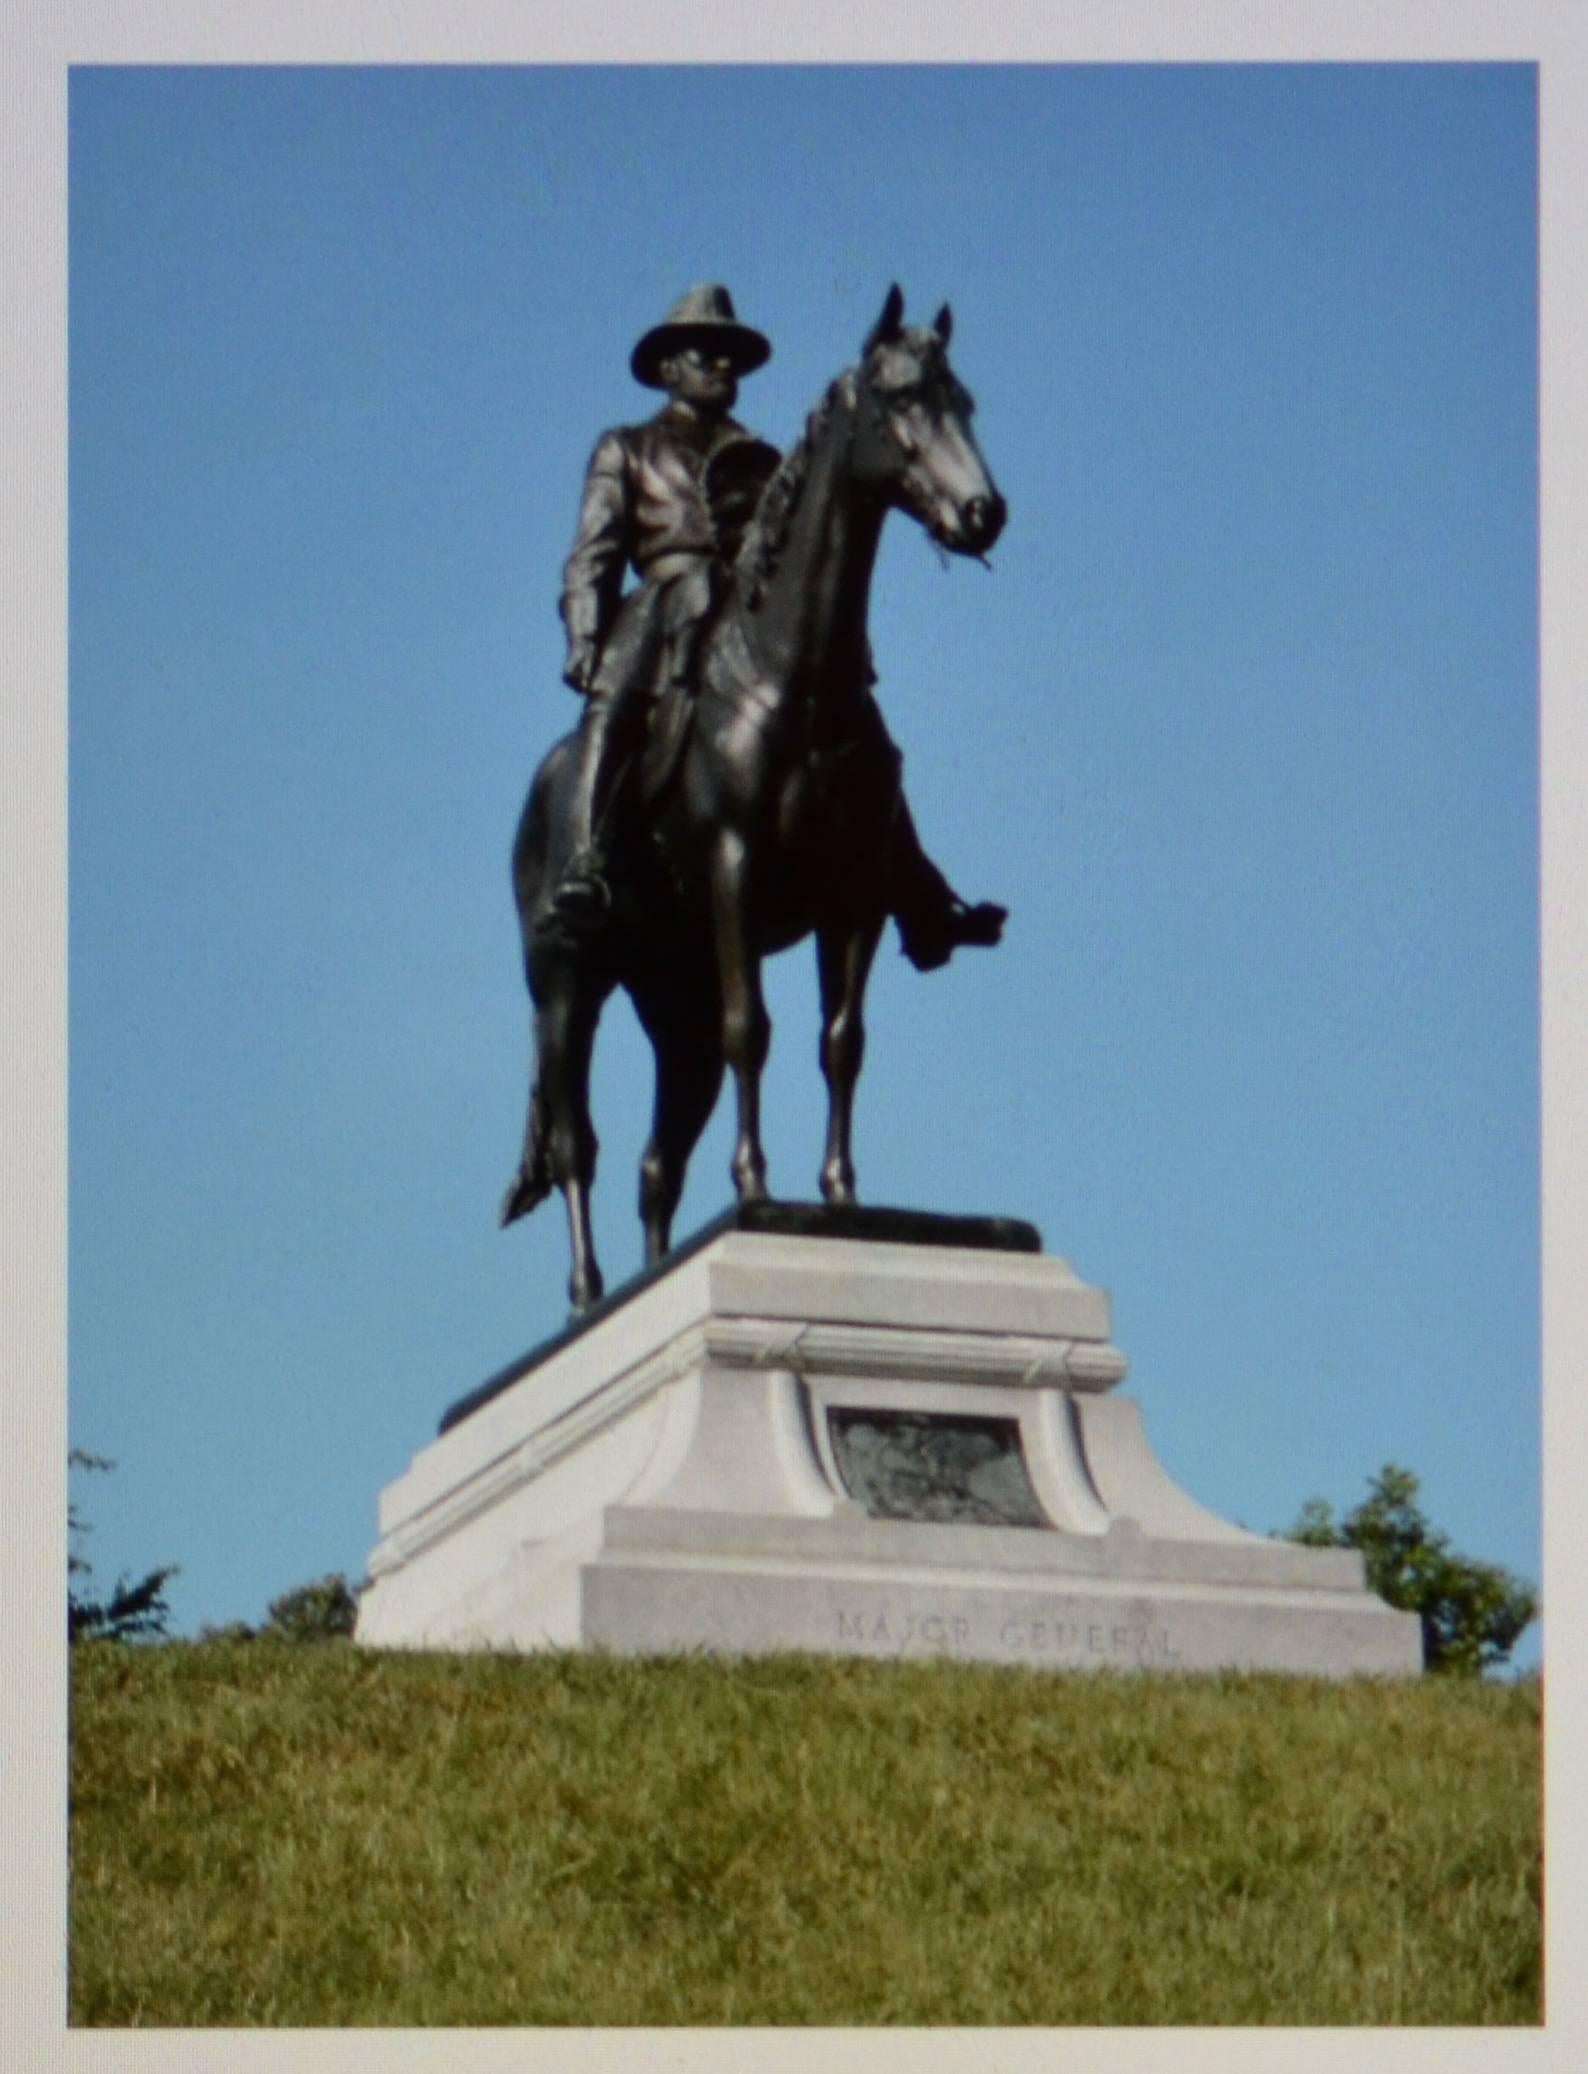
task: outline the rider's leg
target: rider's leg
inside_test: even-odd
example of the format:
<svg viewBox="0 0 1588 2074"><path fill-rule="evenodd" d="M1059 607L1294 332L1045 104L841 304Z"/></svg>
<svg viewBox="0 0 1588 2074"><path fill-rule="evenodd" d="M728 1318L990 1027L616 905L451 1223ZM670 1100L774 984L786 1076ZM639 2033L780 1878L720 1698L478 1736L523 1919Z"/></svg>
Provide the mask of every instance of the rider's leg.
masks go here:
<svg viewBox="0 0 1588 2074"><path fill-rule="evenodd" d="M597 831L610 784L610 768L621 700L604 687L590 691L577 739L578 763L568 802L567 842L568 860L553 899L553 911L566 918L603 912L611 903L602 873L603 860L597 848Z"/></svg>
<svg viewBox="0 0 1588 2074"><path fill-rule="evenodd" d="M611 897L605 876L613 795L621 768L642 735L651 679L655 671L659 640L654 599L641 593L630 601L605 649L578 734L578 761L568 802L565 840L567 861L551 904L556 918L573 922L597 919L609 909Z"/></svg>
<svg viewBox="0 0 1588 2074"><path fill-rule="evenodd" d="M957 947L997 945L1008 910L994 902L966 903L923 849L901 778L891 830L888 864L891 913L898 927L905 954L918 969L931 970L944 965ZM888 735L875 699L867 701L866 727L901 767L903 759Z"/></svg>
<svg viewBox="0 0 1588 2074"><path fill-rule="evenodd" d="M659 610L665 654L665 676L669 687L680 688L693 686L702 639L719 602L725 575L718 561L704 559L666 583Z"/></svg>
<svg viewBox="0 0 1588 2074"><path fill-rule="evenodd" d="M644 746L646 718L661 676L679 677L693 671L701 626L715 594L716 573L704 563L629 596L602 657L579 734L579 760L569 805L569 860L553 900L553 912L564 921L596 920L609 909L611 897L606 875L612 827L627 764Z"/></svg>
<svg viewBox="0 0 1588 2074"><path fill-rule="evenodd" d="M891 908L906 956L922 971L943 966L957 947L997 945L1008 910L993 902L967 903L955 891L921 845L907 801L901 792L894 824L891 851Z"/></svg>

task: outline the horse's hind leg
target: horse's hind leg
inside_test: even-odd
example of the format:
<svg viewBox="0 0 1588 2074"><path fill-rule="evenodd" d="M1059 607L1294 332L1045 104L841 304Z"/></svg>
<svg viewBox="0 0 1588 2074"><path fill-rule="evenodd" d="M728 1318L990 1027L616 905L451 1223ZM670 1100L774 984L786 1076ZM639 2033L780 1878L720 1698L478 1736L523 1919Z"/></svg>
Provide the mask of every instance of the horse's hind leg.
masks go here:
<svg viewBox="0 0 1588 2074"><path fill-rule="evenodd" d="M820 1057L829 1095L828 1132L820 1179L821 1196L830 1204L850 1204L856 1200L852 1148L853 1097L863 1061L865 1042L863 1003L869 973L884 919L880 913L859 926L820 929L816 940L823 1024Z"/></svg>
<svg viewBox="0 0 1588 2074"><path fill-rule="evenodd" d="M665 978L630 985L631 997L656 1054L656 1090L652 1132L640 1165L639 1208L644 1231L646 1264L659 1262L669 1250L673 1218L681 1196L688 1161L716 1103L725 1067L718 1035L715 976L709 964L680 974L676 968Z"/></svg>
<svg viewBox="0 0 1588 2074"><path fill-rule="evenodd" d="M575 1312L588 1308L602 1297L604 1285L594 1249L589 1203L599 1146L589 1114L589 1074L601 997L564 978L536 1003L537 1074L536 1098L541 1106L544 1154L551 1179L563 1194L568 1215L571 1261L569 1296Z"/></svg>

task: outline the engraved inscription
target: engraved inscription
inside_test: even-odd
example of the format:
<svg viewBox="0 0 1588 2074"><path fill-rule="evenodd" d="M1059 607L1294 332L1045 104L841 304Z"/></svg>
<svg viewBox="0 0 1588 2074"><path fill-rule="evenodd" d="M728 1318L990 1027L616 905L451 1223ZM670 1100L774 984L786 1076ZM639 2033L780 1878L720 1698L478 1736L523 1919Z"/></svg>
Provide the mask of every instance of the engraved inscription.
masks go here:
<svg viewBox="0 0 1588 2074"><path fill-rule="evenodd" d="M998 1638L1004 1648L1033 1656L1088 1657L1123 1662L1174 1664L1180 1660L1166 1629L1145 1624L1011 1619L1002 1623Z"/></svg>
<svg viewBox="0 0 1588 2074"><path fill-rule="evenodd" d="M873 1651L900 1652L922 1647L956 1654L1014 1656L1071 1665L1091 1664L1130 1667L1172 1667L1181 1661L1167 1628L1149 1623L988 1617L974 1619L965 1613L917 1612L883 1609L839 1608L836 1614L836 1640Z"/></svg>
<svg viewBox="0 0 1588 2074"><path fill-rule="evenodd" d="M1024 1463L1017 1421L1007 1418L834 1408L828 1414L834 1454L847 1488L873 1518L1042 1528L1050 1525L1040 1506Z"/></svg>
<svg viewBox="0 0 1588 2074"><path fill-rule="evenodd" d="M916 1614L891 1616L885 1611L874 1613L840 1611L836 1614L840 1641L858 1641L877 1648L904 1649L917 1640L933 1648L964 1649L971 1639L971 1621L963 1615Z"/></svg>

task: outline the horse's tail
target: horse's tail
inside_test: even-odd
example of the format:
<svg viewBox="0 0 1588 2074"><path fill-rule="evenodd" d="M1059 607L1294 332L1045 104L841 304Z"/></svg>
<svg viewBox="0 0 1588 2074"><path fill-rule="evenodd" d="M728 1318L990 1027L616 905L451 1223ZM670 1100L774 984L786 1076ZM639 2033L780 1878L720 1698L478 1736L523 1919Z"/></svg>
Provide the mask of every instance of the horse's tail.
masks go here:
<svg viewBox="0 0 1588 2074"><path fill-rule="evenodd" d="M511 874L522 939L526 973L532 989L538 925L555 876L553 852L556 848L557 796L570 775L574 738L571 734L555 745L536 772L516 832L512 855ZM537 1061L530 1097L521 1160L500 1204L499 1223L503 1227L534 1210L555 1188L547 1141L547 1120Z"/></svg>
<svg viewBox="0 0 1588 2074"><path fill-rule="evenodd" d="M555 1184L548 1153L544 1105L538 1079L531 1092L525 1143L520 1164L502 1200L499 1213L499 1224L502 1228L533 1211L552 1191Z"/></svg>

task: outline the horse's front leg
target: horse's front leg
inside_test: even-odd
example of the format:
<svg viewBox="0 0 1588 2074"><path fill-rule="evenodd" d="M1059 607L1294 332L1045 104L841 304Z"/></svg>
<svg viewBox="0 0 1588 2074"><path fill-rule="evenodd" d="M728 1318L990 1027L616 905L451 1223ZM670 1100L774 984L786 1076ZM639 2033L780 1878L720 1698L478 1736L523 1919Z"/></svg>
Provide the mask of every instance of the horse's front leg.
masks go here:
<svg viewBox="0 0 1588 2074"><path fill-rule="evenodd" d="M752 943L749 910L749 861L743 838L730 829L720 832L712 858L711 882L713 915L722 1000L722 1052L737 1087L738 1132L730 1170L739 1202L766 1199L766 1164L761 1142L759 1111L760 1080L770 1046L770 1023L762 993L759 952Z"/></svg>
<svg viewBox="0 0 1588 2074"><path fill-rule="evenodd" d="M852 1146L853 1098L864 1057L865 1037L863 1009L866 984L885 918L880 913L859 926L822 928L816 940L822 1012L821 1064L829 1095L828 1132L820 1179L821 1196L830 1204L850 1204L856 1201Z"/></svg>

